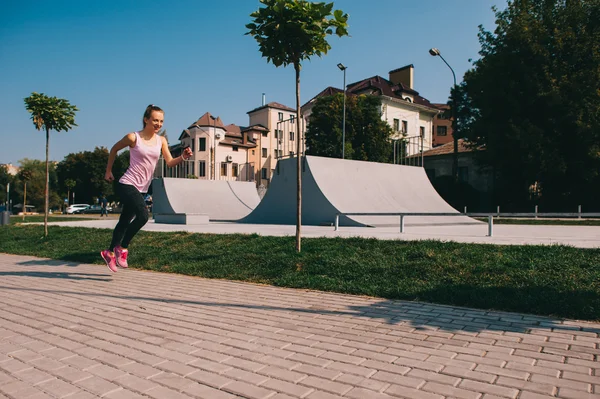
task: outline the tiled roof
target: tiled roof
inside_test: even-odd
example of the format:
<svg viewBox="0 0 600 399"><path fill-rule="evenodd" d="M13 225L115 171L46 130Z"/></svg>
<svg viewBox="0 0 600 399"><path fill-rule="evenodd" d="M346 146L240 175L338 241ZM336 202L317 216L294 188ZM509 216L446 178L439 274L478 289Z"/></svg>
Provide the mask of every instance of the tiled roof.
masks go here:
<svg viewBox="0 0 600 399"><path fill-rule="evenodd" d="M442 145L423 152L423 157L433 156L437 156L444 155L453 154L454 150L454 141ZM472 152L477 150L471 146L463 139L458 139L458 152L461 153Z"/></svg>
<svg viewBox="0 0 600 399"><path fill-rule="evenodd" d="M254 131L269 132L268 128L260 124L257 124L244 128L241 129L242 132L256 130Z"/></svg>
<svg viewBox="0 0 600 399"><path fill-rule="evenodd" d="M377 75L348 85L347 91L353 93L360 94L366 91L377 92L381 95L404 100L402 93L410 94L413 95L415 105L416 104L434 108L436 108L431 102L418 94L418 92L401 83L395 85L390 81L380 76Z"/></svg>
<svg viewBox="0 0 600 399"><path fill-rule="evenodd" d="M218 145L229 145L248 148L252 148L256 147L256 144L252 142L247 142L249 143L245 144L239 139L234 139L230 137L226 137L226 138L220 141Z"/></svg>
<svg viewBox="0 0 600 399"><path fill-rule="evenodd" d="M270 103L254 109L246 113L249 114L265 108L273 108L283 110L285 111L296 112L296 110L285 105L275 102L270 102Z"/></svg>
<svg viewBox="0 0 600 399"><path fill-rule="evenodd" d="M310 100L304 104L301 108L305 108L308 105L314 102L317 98L329 96L334 95L339 93L343 93L343 91L344 90L333 87L330 86L325 89L319 93ZM347 91L346 95L354 95L354 94Z"/></svg>
<svg viewBox="0 0 600 399"><path fill-rule="evenodd" d="M223 123L219 116L218 118L217 116L216 122L212 119L212 115L208 112L205 113L205 114L200 117L197 121L191 124L188 128L188 129L195 126L202 127L212 127L214 126L219 127L224 129L225 128Z"/></svg>

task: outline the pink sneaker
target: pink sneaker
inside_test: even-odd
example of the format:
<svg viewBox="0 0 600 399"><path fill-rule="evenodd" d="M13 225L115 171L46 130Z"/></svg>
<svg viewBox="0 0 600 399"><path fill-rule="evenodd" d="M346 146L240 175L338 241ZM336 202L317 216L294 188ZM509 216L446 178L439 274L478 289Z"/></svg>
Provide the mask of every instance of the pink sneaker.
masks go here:
<svg viewBox="0 0 600 399"><path fill-rule="evenodd" d="M128 250L120 246L116 246L115 249L116 265L122 268L128 268L127 258L128 254Z"/></svg>
<svg viewBox="0 0 600 399"><path fill-rule="evenodd" d="M115 254L111 251L108 250L104 250L100 252L103 259L104 259L106 263L108 268L113 272L117 272L118 270L117 266L116 265L116 261Z"/></svg>

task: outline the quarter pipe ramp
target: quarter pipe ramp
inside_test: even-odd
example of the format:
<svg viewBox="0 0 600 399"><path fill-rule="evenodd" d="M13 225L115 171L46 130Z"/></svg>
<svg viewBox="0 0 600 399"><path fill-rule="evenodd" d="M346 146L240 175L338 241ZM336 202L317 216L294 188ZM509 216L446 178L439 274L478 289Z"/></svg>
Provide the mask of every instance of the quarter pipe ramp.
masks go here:
<svg viewBox="0 0 600 399"><path fill-rule="evenodd" d="M157 178L152 181L153 213L175 214L179 213L194 214L208 214L209 220L218 221L235 221L246 216L259 204L260 200L254 182L248 182L217 180L208 180L173 178Z"/></svg>
<svg viewBox="0 0 600 399"><path fill-rule="evenodd" d="M441 198L431 184L423 168L419 167L328 158L312 156L307 156L303 159L302 174L302 225L329 225L334 224L336 213L398 213L402 212L421 213L459 213ZM245 223L270 224L296 224L296 157L279 161L270 186L260 204L247 216L239 221ZM415 216L406 218L405 225L440 225L479 224L479 222L466 216ZM340 216L340 226L374 226L399 225L399 216Z"/></svg>

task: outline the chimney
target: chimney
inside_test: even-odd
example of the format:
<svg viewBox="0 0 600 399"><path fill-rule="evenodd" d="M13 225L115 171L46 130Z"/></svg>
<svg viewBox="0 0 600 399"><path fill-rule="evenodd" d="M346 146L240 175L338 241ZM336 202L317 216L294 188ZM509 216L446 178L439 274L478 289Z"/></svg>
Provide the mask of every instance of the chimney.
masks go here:
<svg viewBox="0 0 600 399"><path fill-rule="evenodd" d="M262 93L262 106L266 105L266 100L265 93Z"/></svg>
<svg viewBox="0 0 600 399"><path fill-rule="evenodd" d="M396 69L389 72L389 79L395 86L401 83L411 89L413 89L413 84L414 66L411 64L400 68Z"/></svg>

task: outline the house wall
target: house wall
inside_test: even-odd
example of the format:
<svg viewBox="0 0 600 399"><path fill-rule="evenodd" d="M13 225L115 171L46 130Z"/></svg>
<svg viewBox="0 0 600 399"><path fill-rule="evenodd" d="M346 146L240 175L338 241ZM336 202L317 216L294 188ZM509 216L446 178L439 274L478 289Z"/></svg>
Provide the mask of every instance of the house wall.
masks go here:
<svg viewBox="0 0 600 399"><path fill-rule="evenodd" d="M291 115L295 117L295 112L271 107L267 106L249 114L249 125L254 125L259 124L266 127L269 131L266 135L260 134L257 140L257 148L258 156L260 160L259 164L256 168L256 176L257 184L267 186L269 183L276 165L275 152L277 149L277 139L275 136L275 130L278 129L279 113L282 113L282 117L284 121L290 119ZM286 134L289 134L290 126L294 126L297 131L297 123L292 124L280 124L280 129L285 131ZM295 141L297 138L297 132L296 130L294 136L294 141L289 142L289 136L288 140L284 140L284 143L288 143L295 148ZM266 180L262 178L262 168L267 170ZM263 149L266 149L266 157L263 157ZM282 125L289 125L288 127Z"/></svg>
<svg viewBox="0 0 600 399"><path fill-rule="evenodd" d="M398 119L399 124L398 129L398 133L404 133L409 137L420 137L420 127L424 127L425 131L423 145L423 152L432 148L432 137L433 115L432 113L421 111L414 108L408 103L405 105L400 102L382 98L382 119L386 121L394 130L394 119ZM408 155L413 155L421 150L415 146L408 146ZM403 132L403 125L402 121L407 121L407 130ZM397 134L395 130L393 135Z"/></svg>
<svg viewBox="0 0 600 399"><path fill-rule="evenodd" d="M493 177L491 171L487 168L480 167L476 162L473 153L468 152L459 154L459 160L458 164L459 170L459 176L466 176L466 182L479 191L486 193L491 193L493 189ZM431 181L440 176L452 176L453 154L444 154L444 155L425 157L424 163L425 169Z"/></svg>
<svg viewBox="0 0 600 399"><path fill-rule="evenodd" d="M434 118L433 125L433 145L434 147L442 145L447 143L453 141L453 132L452 127L451 112L450 107L446 104L433 104L444 110L444 112L439 114ZM447 132L445 136L438 135L438 131L437 126L445 126Z"/></svg>

